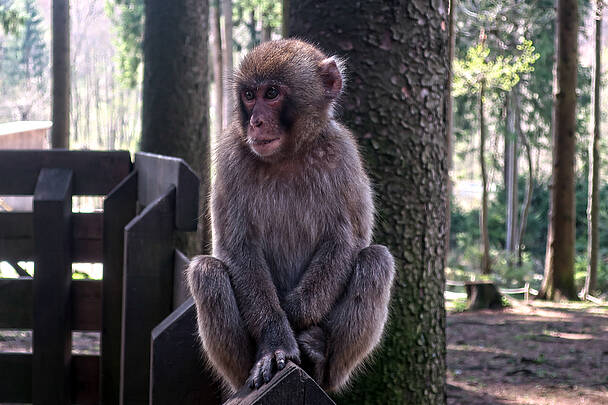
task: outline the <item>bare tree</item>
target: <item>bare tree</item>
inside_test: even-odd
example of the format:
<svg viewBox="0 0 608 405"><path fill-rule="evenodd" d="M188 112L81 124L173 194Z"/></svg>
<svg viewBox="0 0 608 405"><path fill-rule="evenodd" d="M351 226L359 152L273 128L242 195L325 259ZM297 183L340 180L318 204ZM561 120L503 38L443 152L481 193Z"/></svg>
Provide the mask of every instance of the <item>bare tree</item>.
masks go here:
<svg viewBox="0 0 608 405"><path fill-rule="evenodd" d="M223 78L224 88L224 96L223 117L224 127L228 126L232 116L233 104L234 102L230 85L233 68L233 37L232 32L233 28L232 15L232 0L221 0L222 4L222 13L224 18L222 45Z"/></svg>
<svg viewBox="0 0 608 405"><path fill-rule="evenodd" d="M51 132L51 146L54 148L69 148L69 137L70 89L70 39L69 35L70 31L69 0L53 0L52 5L52 118L53 124Z"/></svg>
<svg viewBox="0 0 608 405"><path fill-rule="evenodd" d="M222 44L220 26L220 5L219 0L213 0L209 2L210 26L210 38L213 73L214 110L214 126L216 137L221 133L223 122L223 87Z"/></svg>
<svg viewBox="0 0 608 405"><path fill-rule="evenodd" d="M599 183L601 158L600 157L600 135L601 113L600 107L601 103L600 95L601 83L601 41L602 11L603 5L601 0L596 0L595 15L595 53L594 76L594 88L593 99L594 109L593 120L594 124L592 141L589 152L590 160L589 180L588 203L587 213L588 219L588 263L586 279L583 294L585 296L596 288L598 265L599 247Z"/></svg>
<svg viewBox="0 0 608 405"><path fill-rule="evenodd" d="M544 280L538 298L553 300L564 298L569 299L577 299L574 282L575 216L574 174L576 130L575 122L578 49L577 39L578 29L578 0L557 0L556 39L556 72L554 84L553 140L553 165L551 195L550 223L548 233Z"/></svg>

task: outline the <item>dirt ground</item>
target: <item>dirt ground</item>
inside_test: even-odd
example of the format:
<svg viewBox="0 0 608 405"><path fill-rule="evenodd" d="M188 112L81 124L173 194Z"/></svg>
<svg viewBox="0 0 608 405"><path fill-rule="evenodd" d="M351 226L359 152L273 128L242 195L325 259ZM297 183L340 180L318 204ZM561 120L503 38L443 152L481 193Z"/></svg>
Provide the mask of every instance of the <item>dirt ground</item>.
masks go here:
<svg viewBox="0 0 608 405"><path fill-rule="evenodd" d="M560 405L593 404L597 405L608 404L608 306L599 307L582 304L554 304L534 302L527 306L516 300L512 307L501 311L487 311L448 313L447 326L448 356L448 404L477 405L507 404Z"/></svg>

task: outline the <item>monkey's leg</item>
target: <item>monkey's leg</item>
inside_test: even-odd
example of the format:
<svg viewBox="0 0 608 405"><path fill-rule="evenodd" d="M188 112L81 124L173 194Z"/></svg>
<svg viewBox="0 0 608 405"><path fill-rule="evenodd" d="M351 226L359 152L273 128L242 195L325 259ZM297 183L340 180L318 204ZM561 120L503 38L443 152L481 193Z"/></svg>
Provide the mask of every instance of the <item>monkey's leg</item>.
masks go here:
<svg viewBox="0 0 608 405"><path fill-rule="evenodd" d="M192 261L187 270L188 281L191 293L196 303L199 335L207 358L217 373L226 381L234 392L244 384L253 365L254 350L252 342L240 314L229 278L226 265L222 261L210 256L197 256Z"/></svg>
<svg viewBox="0 0 608 405"><path fill-rule="evenodd" d="M325 330L327 342L326 357L326 364L322 383L325 388L331 391L339 390L347 381L350 375L357 365L370 353L380 340L388 314L388 306L394 273L394 262L392 256L386 247L379 245L373 245L361 250L356 260L351 278L344 294L330 313L327 320L323 326Z"/></svg>

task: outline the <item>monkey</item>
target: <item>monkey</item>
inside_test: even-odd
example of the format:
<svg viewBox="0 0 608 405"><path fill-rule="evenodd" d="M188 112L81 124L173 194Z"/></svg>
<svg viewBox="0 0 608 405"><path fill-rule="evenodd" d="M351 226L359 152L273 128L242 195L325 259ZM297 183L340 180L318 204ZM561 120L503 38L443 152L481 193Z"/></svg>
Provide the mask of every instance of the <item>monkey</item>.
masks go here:
<svg viewBox="0 0 608 405"><path fill-rule="evenodd" d="M288 39L262 43L247 54L234 74L234 120L217 141L214 153L215 174L211 185L210 208L212 235L212 256L195 256L187 270L188 285L196 306L199 337L207 360L231 393L247 383L253 390L267 382L290 361L301 365L321 387L330 392L343 390L353 373L379 343L387 320L390 295L395 272L393 257L385 246L370 245L374 218L372 190L353 134L335 118L335 109L345 82L343 61L336 57L329 57L316 47L302 40Z"/></svg>

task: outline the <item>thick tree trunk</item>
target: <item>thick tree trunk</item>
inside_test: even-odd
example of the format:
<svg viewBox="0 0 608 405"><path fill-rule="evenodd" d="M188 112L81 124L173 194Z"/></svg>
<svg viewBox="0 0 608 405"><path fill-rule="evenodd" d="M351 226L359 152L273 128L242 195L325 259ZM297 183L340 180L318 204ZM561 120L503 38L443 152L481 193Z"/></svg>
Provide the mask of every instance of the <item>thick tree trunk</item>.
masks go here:
<svg viewBox="0 0 608 405"><path fill-rule="evenodd" d="M222 45L220 27L220 8L219 0L213 0L209 2L210 22L210 39L213 70L214 115L214 120L213 125L216 138L221 134L223 123L223 84L222 51Z"/></svg>
<svg viewBox="0 0 608 405"><path fill-rule="evenodd" d="M182 158L192 167L202 180L201 192L202 218L206 218L206 202L209 180L208 89L208 52L207 48L208 20L208 3L195 0L145 0L145 11L143 104L141 150ZM192 254L201 250L190 237L186 247L181 243L187 254ZM199 236L207 243L208 228L201 220Z"/></svg>
<svg viewBox="0 0 608 405"><path fill-rule="evenodd" d="M480 147L479 154L482 182L482 202L480 220L482 243L482 247L481 270L482 274L491 274L491 263L489 242L488 225L487 216L488 218L488 199L487 172L485 158L486 127L485 122L485 93L486 85L485 80L482 79L479 96L479 112L478 110L480 126Z"/></svg>
<svg viewBox="0 0 608 405"><path fill-rule="evenodd" d="M347 58L349 85L343 98L342 121L355 132L376 192L377 225L374 232L375 242L387 245L398 262L390 321L381 347L370 366L356 378L349 390L336 400L341 404L445 404L445 313L443 296L444 282L447 183L447 149L445 104L448 93L448 1L425 2L368 0L359 2L301 0L290 4L289 34L315 42L327 51ZM365 35L360 34L365 26Z"/></svg>
<svg viewBox="0 0 608 405"><path fill-rule="evenodd" d="M52 117L53 125L51 131L51 148L69 149L69 132L70 124L69 120L70 108L70 31L69 0L53 0L52 5Z"/></svg>
<svg viewBox="0 0 608 405"><path fill-rule="evenodd" d="M552 178L550 224L548 234L545 270L545 276L538 298L553 300L564 298L569 299L577 299L574 281L575 215L574 180L575 147L576 135L575 121L576 103L577 62L578 4L577 0L557 0L556 37L556 86L554 90L553 139L553 171Z"/></svg>
<svg viewBox="0 0 608 405"><path fill-rule="evenodd" d="M602 14L602 0L596 0L595 49L594 84L594 124L593 137L590 152L590 158L588 206L588 263L587 274L583 294L585 296L596 288L598 266L599 250L599 194L600 158L600 148L601 100L600 96L601 80L601 36Z"/></svg>
<svg viewBox="0 0 608 405"><path fill-rule="evenodd" d="M232 32L233 28L232 15L232 0L221 0L222 6L222 14L224 18L224 22L222 32L222 51L224 95L223 118L224 127L227 127L230 123L232 119L234 107L234 103L231 85L230 85L233 72L233 37Z"/></svg>

